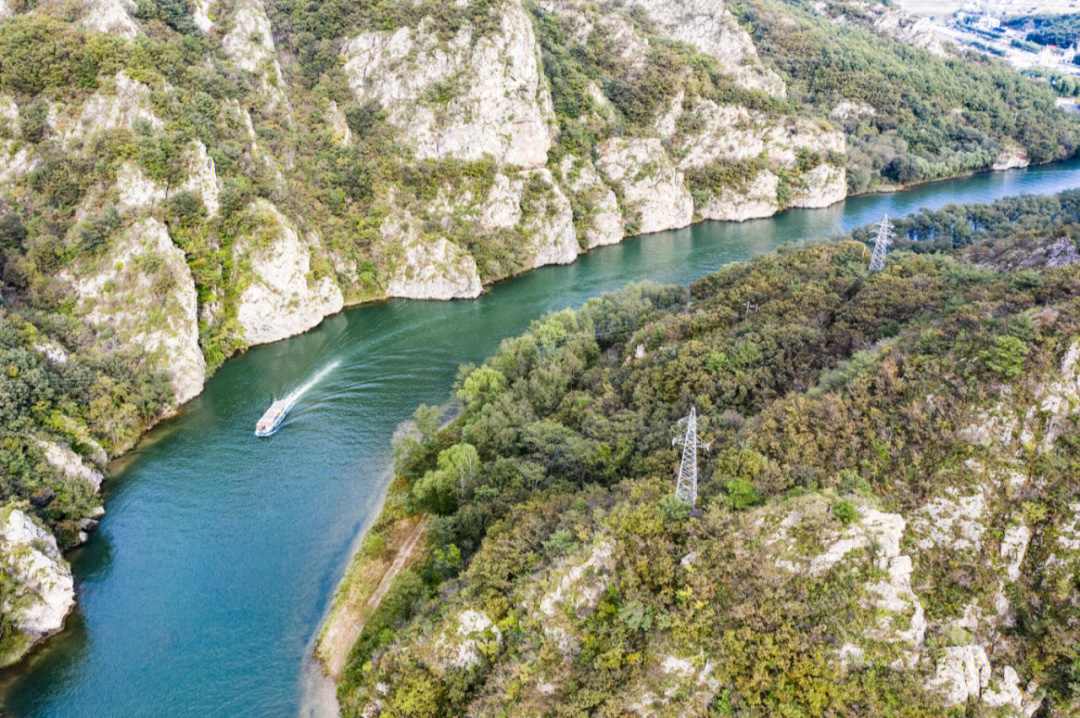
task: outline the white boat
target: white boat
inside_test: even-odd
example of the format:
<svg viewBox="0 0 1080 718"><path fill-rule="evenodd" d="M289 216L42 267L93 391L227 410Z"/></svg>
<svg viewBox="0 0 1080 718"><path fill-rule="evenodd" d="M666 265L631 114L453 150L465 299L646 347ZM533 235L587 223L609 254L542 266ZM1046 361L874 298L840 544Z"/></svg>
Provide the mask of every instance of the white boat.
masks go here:
<svg viewBox="0 0 1080 718"><path fill-rule="evenodd" d="M279 400L274 402L257 422L255 430L255 435L261 437L269 436L276 432L291 407L287 401L283 400Z"/></svg>
<svg viewBox="0 0 1080 718"><path fill-rule="evenodd" d="M340 361L335 360L323 368L310 380L299 388L293 391L283 399L274 401L256 424L255 435L259 437L269 436L275 433L289 412L306 392L313 387L335 368L339 365Z"/></svg>

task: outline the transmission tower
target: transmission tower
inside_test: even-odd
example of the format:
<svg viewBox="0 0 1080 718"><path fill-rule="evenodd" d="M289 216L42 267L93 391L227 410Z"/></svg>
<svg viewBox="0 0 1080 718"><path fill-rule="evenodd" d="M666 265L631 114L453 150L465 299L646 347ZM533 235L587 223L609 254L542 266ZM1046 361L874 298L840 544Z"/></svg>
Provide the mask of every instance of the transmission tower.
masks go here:
<svg viewBox="0 0 1080 718"><path fill-rule="evenodd" d="M685 422L685 432L673 438L672 445L682 445L683 449L675 495L679 498L692 506L696 506L698 473L697 456L697 451L699 444L706 450L710 447L710 443L701 442L697 434L697 425L696 408L691 408L689 415L678 422Z"/></svg>
<svg viewBox="0 0 1080 718"><path fill-rule="evenodd" d="M878 228L878 232L875 240L873 252L869 266L869 272L874 273L882 270L884 267L886 255L893 236L893 227L890 223L886 214Z"/></svg>

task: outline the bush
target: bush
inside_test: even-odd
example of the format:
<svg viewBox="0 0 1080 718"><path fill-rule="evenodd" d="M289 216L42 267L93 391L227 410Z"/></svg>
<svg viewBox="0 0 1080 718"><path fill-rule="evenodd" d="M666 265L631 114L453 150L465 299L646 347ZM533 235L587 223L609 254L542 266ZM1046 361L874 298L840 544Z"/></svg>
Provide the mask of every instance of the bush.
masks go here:
<svg viewBox="0 0 1080 718"><path fill-rule="evenodd" d="M673 494L669 494L662 499L659 505L658 509L665 525L671 525L680 523L688 519L692 512L693 508L690 504L684 501Z"/></svg>
<svg viewBox="0 0 1080 718"><path fill-rule="evenodd" d="M740 478L731 480L725 483L726 503L731 510L740 511L764 503L764 499L751 482Z"/></svg>
<svg viewBox="0 0 1080 718"><path fill-rule="evenodd" d="M1014 336L1005 335L995 337L992 348L982 353L981 357L991 371L995 372L1000 378L1007 380L1017 377L1022 373L1024 361L1030 350L1022 340Z"/></svg>
<svg viewBox="0 0 1080 718"><path fill-rule="evenodd" d="M843 524L847 525L857 520L858 514L854 506L849 501L843 500L832 504L832 510L833 516Z"/></svg>

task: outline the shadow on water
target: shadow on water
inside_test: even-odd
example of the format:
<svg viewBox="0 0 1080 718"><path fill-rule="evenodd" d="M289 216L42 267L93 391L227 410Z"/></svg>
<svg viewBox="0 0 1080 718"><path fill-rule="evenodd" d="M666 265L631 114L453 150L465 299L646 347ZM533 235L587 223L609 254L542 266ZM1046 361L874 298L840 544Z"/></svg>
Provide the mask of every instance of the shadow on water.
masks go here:
<svg viewBox="0 0 1080 718"><path fill-rule="evenodd" d="M300 337L253 349L226 363L181 414L149 433L134 451L113 463L105 516L85 547L70 557L79 587L79 608L63 631L2 679L3 709L17 717L63 718L149 716L292 716L324 707L328 686L308 695L311 643L360 530L373 518L385 487L393 433L419 403L442 404L448 397L459 363L478 362L547 311L579 306L585 299L639 280L686 283L731 262L742 261L791 241L826 235L878 220L883 213L896 216L953 202L987 201L1024 192L1047 194L1080 185L1080 162L932 184L900 194L854 198L825 210L786 212L771 219L738 224L711 223L635 239L590 253L571 266L544 268L495 286L478 300L445 303L394 301L347 310ZM275 436L259 442L253 427L272 399L284 396L334 359L342 363L303 397Z"/></svg>

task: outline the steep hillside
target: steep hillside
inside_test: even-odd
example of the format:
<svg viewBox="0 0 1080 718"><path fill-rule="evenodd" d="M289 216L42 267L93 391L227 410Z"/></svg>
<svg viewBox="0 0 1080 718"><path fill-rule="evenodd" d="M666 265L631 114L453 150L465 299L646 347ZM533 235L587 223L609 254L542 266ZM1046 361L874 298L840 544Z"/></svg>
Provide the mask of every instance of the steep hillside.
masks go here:
<svg viewBox="0 0 1080 718"><path fill-rule="evenodd" d="M101 509L97 491L103 461L128 447L140 431L200 392L207 376L236 351L307 330L346 304L390 297L473 298L490 282L545 264L570 262L589 248L707 218L739 220L769 215L785 207L822 207L855 192L980 169L1070 156L1078 121L1054 110L1050 91L985 61L942 58L882 36L855 16L866 8L761 0L744 3L624 0L600 4L575 0L367 1L132 0L6 0L0 3L0 344L12 357L0 382L9 419L2 427L3 501L59 538L58 551L77 543ZM61 616L34 636L59 629ZM70 606L70 585L58 594Z"/></svg>
<svg viewBox="0 0 1080 718"><path fill-rule="evenodd" d="M377 611L370 608L341 673L339 693L345 715L429 716L442 715L1080 715L1079 533L1080 275L1076 218L1059 212L1080 199L1073 194L928 213L901 228L913 240L917 225L944 233L959 217L983 239L947 253L894 251L884 272L867 275L867 246L849 239L792 249L720 271L686 289L639 285L539 321L479 367L463 367L457 384L462 414L440 432L427 409L417 413L417 433L397 446L397 481L383 517L365 543L339 601L366 597L367 566L397 566ZM673 497L679 420L695 407L708 452L702 456L697 511ZM405 531L426 517L427 554L393 561Z"/></svg>

